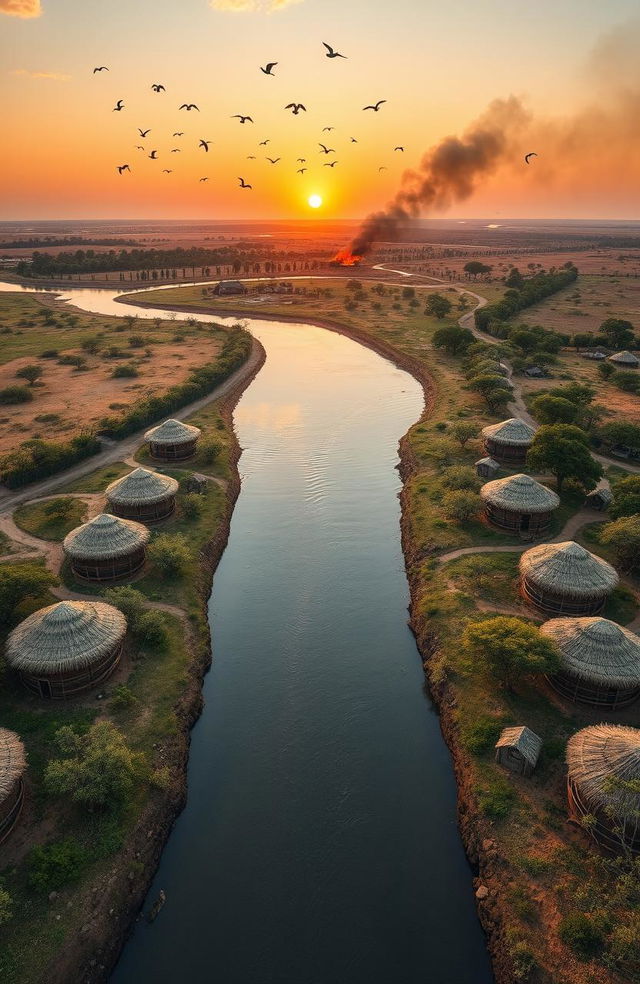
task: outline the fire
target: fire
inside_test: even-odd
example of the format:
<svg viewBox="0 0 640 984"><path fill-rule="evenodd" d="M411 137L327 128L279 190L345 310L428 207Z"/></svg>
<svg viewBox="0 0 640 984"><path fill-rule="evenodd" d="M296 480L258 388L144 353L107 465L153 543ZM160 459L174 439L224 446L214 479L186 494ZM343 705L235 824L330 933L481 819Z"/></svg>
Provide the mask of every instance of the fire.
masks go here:
<svg viewBox="0 0 640 984"><path fill-rule="evenodd" d="M358 265L361 261L363 257L352 253L348 246L338 251L338 252L331 261L332 264L346 266L351 266Z"/></svg>

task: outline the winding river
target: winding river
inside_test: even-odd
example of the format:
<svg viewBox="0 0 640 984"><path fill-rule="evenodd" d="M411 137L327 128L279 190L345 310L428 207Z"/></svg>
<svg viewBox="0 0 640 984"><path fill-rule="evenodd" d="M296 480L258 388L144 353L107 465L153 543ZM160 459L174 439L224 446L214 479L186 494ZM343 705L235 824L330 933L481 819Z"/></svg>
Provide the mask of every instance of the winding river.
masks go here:
<svg viewBox="0 0 640 984"><path fill-rule="evenodd" d="M215 981L228 984L487 984L493 980L474 904L471 878L456 824L454 775L437 717L427 695L419 656L407 622L408 592L400 543L397 459L398 439L422 412L422 390L412 377L349 338L309 325L249 320L248 327L265 347L268 361L237 404L235 423L241 447L242 490L233 517L228 546L216 573L209 605L214 661L204 685L205 709L193 732L189 768L189 798L164 852L146 907L163 888L168 901L154 924L139 921L112 976L113 984ZM111 291L73 290L72 302L87 310L123 314ZM128 308L142 317L158 317L158 310Z"/></svg>

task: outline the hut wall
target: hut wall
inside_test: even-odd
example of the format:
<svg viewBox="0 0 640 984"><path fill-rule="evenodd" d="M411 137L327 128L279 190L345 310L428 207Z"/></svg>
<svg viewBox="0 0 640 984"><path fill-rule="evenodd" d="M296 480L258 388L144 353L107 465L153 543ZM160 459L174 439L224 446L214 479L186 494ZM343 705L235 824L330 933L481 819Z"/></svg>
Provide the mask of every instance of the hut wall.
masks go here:
<svg viewBox="0 0 640 984"><path fill-rule="evenodd" d="M76 558L71 558L71 566L74 574L80 578L92 581L112 581L132 575L143 567L146 556L145 546L127 555L113 558L104 558L87 560Z"/></svg>
<svg viewBox="0 0 640 984"><path fill-rule="evenodd" d="M533 536L540 535L548 529L551 521L551 512L531 514L525 514L511 511L496 507L490 503L486 503L485 510L488 519L495 525L503 529L516 532L526 532Z"/></svg>
<svg viewBox="0 0 640 984"><path fill-rule="evenodd" d="M195 454L197 441L198 437L194 437L191 441L178 445L164 444L153 442L149 442L149 450L152 457L156 459L166 461L185 460L191 457Z"/></svg>
<svg viewBox="0 0 640 984"><path fill-rule="evenodd" d="M24 783L21 777L14 784L13 788L0 805L0 844L6 839L16 824L21 812L24 798Z"/></svg>
<svg viewBox="0 0 640 984"><path fill-rule="evenodd" d="M581 795L581 791L577 783L569 777L567 784L567 792L570 816L575 819L581 819L585 816L591 816L595 817L595 823L589 827L589 832L594 839L604 847L617 853L621 852L623 842L626 849L634 853L640 853L640 820L636 819L625 824L624 829L617 833L614 829L617 825L615 819L607 815L603 810L591 808Z"/></svg>
<svg viewBox="0 0 640 984"><path fill-rule="evenodd" d="M640 697L640 687L630 687L626 688L606 687L577 678L565 672L561 672L547 677L548 682L557 693L564 698L571 701L614 710L629 705Z"/></svg>
<svg viewBox="0 0 640 984"><path fill-rule="evenodd" d="M553 594L541 588L526 577L522 577L520 581L520 591L525 599L541 611L553 615L582 616L599 614L604 607L606 595L594 595L582 598L573 596L558 594Z"/></svg>
<svg viewBox="0 0 640 984"><path fill-rule="evenodd" d="M113 514L122 518L133 520L145 523L159 522L172 515L175 509L175 496L171 496L166 499L153 503L147 503L132 505L125 505L114 503L108 503Z"/></svg>
<svg viewBox="0 0 640 984"><path fill-rule="evenodd" d="M533 768L517 747L502 746L496 750L496 762L504 767L517 774L528 776L532 774Z"/></svg>
<svg viewBox="0 0 640 984"><path fill-rule="evenodd" d="M89 691L108 678L114 671L119 664L123 648L122 643L107 654L98 662L89 667L60 674L42 674L38 675L21 672L19 677L26 688L39 697L60 700L68 699Z"/></svg>
<svg viewBox="0 0 640 984"><path fill-rule="evenodd" d="M516 445L508 445L497 443L490 437L484 439L484 447L487 455L503 463L516 464L524 464L527 456L528 446Z"/></svg>

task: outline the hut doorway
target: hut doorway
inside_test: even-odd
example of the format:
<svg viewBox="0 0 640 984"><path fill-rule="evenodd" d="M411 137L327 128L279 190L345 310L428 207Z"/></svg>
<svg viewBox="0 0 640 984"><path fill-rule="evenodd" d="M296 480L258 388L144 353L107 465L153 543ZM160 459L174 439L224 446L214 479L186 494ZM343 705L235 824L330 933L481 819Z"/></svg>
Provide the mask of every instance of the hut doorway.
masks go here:
<svg viewBox="0 0 640 984"><path fill-rule="evenodd" d="M530 528L530 521L531 517L527 514L521 516L520 528L521 532L528 532Z"/></svg>
<svg viewBox="0 0 640 984"><path fill-rule="evenodd" d="M52 698L52 689L50 681L44 679L39 681L40 696L47 698Z"/></svg>

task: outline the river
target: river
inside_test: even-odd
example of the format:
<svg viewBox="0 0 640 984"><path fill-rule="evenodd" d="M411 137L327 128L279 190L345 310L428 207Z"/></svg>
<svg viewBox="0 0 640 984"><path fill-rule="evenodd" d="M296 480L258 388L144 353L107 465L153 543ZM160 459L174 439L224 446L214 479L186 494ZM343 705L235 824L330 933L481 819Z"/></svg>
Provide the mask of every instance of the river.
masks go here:
<svg viewBox="0 0 640 984"><path fill-rule="evenodd" d="M400 543L397 459L398 439L420 415L423 391L412 377L347 337L308 325L249 320L248 327L266 348L267 362L241 398L235 413L242 481L228 545L215 576L209 608L214 660L204 684L205 710L192 732L188 802L166 846L146 907L163 888L167 901L155 923L138 922L113 974L112 984L185 981L235 984L489 984L493 978L474 904L471 875L456 826L454 777L450 757L425 687L419 655L407 623L408 591ZM123 315L111 291L76 290L68 294L80 308ZM159 310L127 308L145 318L162 316Z"/></svg>

